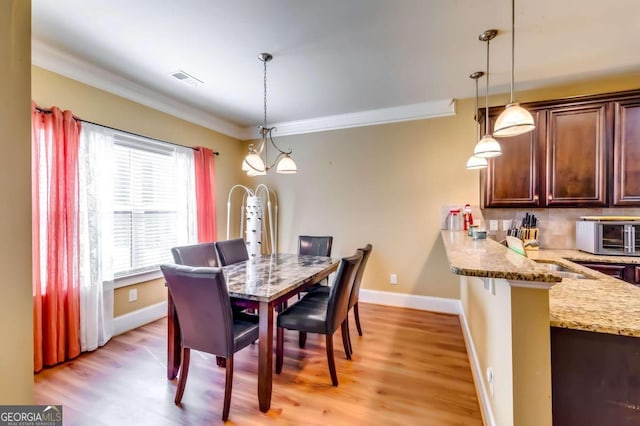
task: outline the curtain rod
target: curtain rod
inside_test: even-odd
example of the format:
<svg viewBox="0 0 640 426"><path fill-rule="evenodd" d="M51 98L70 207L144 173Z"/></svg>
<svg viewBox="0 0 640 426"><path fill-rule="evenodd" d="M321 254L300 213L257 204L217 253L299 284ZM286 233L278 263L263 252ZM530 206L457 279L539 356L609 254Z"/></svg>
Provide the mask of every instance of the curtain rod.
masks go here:
<svg viewBox="0 0 640 426"><path fill-rule="evenodd" d="M73 115L74 119L82 122L99 126L113 130L126 133L135 136L154 140L160 142L184 148L188 148L199 152L199 148L187 146L172 142L162 140L131 132L105 125L85 120ZM51 113L52 111L48 109L37 106L36 107L37 110L44 113ZM219 151L213 151L213 154L217 156L219 155Z"/></svg>

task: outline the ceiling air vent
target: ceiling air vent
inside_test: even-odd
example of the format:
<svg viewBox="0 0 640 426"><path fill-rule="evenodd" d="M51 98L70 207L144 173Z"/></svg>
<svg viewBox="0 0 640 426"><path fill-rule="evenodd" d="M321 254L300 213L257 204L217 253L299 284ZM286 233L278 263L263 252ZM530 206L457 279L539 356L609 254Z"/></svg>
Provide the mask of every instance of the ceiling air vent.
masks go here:
<svg viewBox="0 0 640 426"><path fill-rule="evenodd" d="M175 78L188 85L196 87L200 85L204 84L204 82L198 79L182 70L178 70L178 71L171 73L171 76Z"/></svg>

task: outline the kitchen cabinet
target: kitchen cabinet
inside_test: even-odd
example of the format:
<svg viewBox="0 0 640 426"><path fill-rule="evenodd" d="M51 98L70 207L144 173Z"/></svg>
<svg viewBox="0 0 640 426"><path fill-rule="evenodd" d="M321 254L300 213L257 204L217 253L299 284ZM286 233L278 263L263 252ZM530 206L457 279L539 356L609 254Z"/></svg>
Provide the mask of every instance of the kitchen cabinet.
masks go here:
<svg viewBox="0 0 640 426"><path fill-rule="evenodd" d="M615 103L614 165L613 194L613 206L640 205L640 98L620 101Z"/></svg>
<svg viewBox="0 0 640 426"><path fill-rule="evenodd" d="M523 104L532 113L537 127L533 132L511 138L498 138L504 155L489 160L489 167L481 172L482 207L583 207L640 206L640 90ZM503 107L492 107L489 112L490 128ZM480 115L483 121L484 116L481 110Z"/></svg>
<svg viewBox="0 0 640 426"><path fill-rule="evenodd" d="M613 277L617 278L635 285L640 286L640 266L633 264L621 264L607 263L585 262L579 261L578 263L589 268Z"/></svg>
<svg viewBox="0 0 640 426"><path fill-rule="evenodd" d="M544 195L547 206L606 206L607 202L606 183L607 171L606 150L607 146L608 124L606 119L607 103L596 103L584 105L551 108L548 113L548 121L546 143L546 162Z"/></svg>
<svg viewBox="0 0 640 426"><path fill-rule="evenodd" d="M631 426L640 424L640 346L640 337L634 337L554 327L550 329L551 345L552 393L551 391L553 424L565 426L602 425Z"/></svg>
<svg viewBox="0 0 640 426"><path fill-rule="evenodd" d="M485 199L484 205L494 207L540 207L540 201L540 166L544 161L545 154L543 141L544 141L546 118L546 111L542 110L531 111L536 124L536 129L532 132L501 140L502 156L492 158L488 161L490 165L486 172ZM490 116L491 129L498 115L498 111Z"/></svg>

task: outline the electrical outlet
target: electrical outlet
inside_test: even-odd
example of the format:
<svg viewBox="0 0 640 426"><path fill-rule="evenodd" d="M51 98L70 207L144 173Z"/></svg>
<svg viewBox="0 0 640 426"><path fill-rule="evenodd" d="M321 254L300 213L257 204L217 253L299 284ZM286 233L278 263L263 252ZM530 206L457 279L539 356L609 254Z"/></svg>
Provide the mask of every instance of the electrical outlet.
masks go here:
<svg viewBox="0 0 640 426"><path fill-rule="evenodd" d="M502 223L502 228L504 231L508 231L506 230L510 229L512 221L510 219L508 220L503 220Z"/></svg>
<svg viewBox="0 0 640 426"><path fill-rule="evenodd" d="M489 391L492 398L494 395L494 375L493 371L491 367L488 367L486 371L488 386L489 384Z"/></svg>
<svg viewBox="0 0 640 426"><path fill-rule="evenodd" d="M395 285L397 284L397 274L394 273L390 275L390 284Z"/></svg>
<svg viewBox="0 0 640 426"><path fill-rule="evenodd" d="M492 231L497 231L498 229L498 221L496 220L490 220L489 223L489 230Z"/></svg>
<svg viewBox="0 0 640 426"><path fill-rule="evenodd" d="M131 302L135 302L137 299L137 289L130 289L128 295L128 301Z"/></svg>

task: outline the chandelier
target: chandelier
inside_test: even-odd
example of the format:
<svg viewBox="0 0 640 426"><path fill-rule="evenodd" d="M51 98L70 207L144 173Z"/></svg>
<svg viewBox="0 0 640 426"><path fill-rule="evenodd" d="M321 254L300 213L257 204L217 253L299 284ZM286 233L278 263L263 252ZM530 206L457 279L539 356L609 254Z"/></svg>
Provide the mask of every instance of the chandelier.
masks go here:
<svg viewBox="0 0 640 426"><path fill-rule="evenodd" d="M291 156L293 150L285 151L279 148L275 143L272 137L272 132L276 127L267 127L267 63L274 58L270 53L259 53L258 58L263 62L264 68L264 115L263 124L258 127L261 138L257 146L250 144L248 148L249 152L245 157L242 163L242 170L246 172L248 176L253 176L264 175L276 165L276 172L284 174L293 174L297 173L297 167ZM269 143L276 149L278 153L276 157L270 165L268 165L268 147Z"/></svg>

